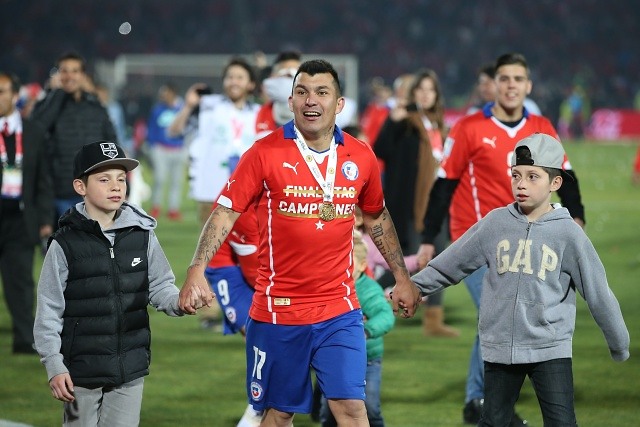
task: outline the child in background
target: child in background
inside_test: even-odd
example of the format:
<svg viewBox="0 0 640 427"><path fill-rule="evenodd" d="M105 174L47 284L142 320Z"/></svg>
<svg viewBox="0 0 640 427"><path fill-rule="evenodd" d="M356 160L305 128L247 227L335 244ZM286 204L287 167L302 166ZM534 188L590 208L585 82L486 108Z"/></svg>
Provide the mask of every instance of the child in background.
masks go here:
<svg viewBox="0 0 640 427"><path fill-rule="evenodd" d="M384 422L381 411L380 394L382 359L384 347L383 336L391 330L394 324L395 320L391 307L385 297L381 287L376 281L364 273L367 269L367 246L362 238L362 233L356 230L354 234L353 262L354 266L353 275L355 282L356 291L364 317L364 326L366 339L367 359L365 402L370 427L384 427ZM327 400L323 398L321 404L320 417L323 427L335 427L337 424L329 408Z"/></svg>
<svg viewBox="0 0 640 427"><path fill-rule="evenodd" d="M592 315L604 334L612 359L624 362L629 356L629 335L617 300L608 285L604 268L590 240L564 207L550 204L551 194L561 187L565 153L559 141L546 134L537 133L518 142L513 154L511 185L515 203L493 210L412 278L417 285L416 289L395 288L393 296L395 302L409 301L421 294L428 295L458 282L485 264L489 267L484 279L478 328L484 365L485 385L484 404L479 426L508 426L525 377L529 377L538 398L545 425L576 426L572 365L572 338L575 327L577 292L585 299Z"/></svg>
<svg viewBox="0 0 640 427"><path fill-rule="evenodd" d="M61 217L59 230L52 236L42 269L37 292L37 306L34 330L35 346L46 369L53 397L64 402L64 426L135 426L139 424L144 378L149 372L150 354L150 328L147 308L149 304L171 316L183 316L178 304L179 289L175 285L175 276L154 233L156 221L139 208L124 202L126 193L126 173L138 166L138 161L126 157L122 148L112 142L100 141L84 145L75 157L73 188L85 200L70 209Z"/></svg>

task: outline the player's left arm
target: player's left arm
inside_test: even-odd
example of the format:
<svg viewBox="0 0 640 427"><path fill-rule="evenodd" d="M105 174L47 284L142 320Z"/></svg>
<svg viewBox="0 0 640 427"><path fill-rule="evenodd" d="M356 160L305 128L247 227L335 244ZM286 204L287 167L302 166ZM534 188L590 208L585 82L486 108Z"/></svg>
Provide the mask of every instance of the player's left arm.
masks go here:
<svg viewBox="0 0 640 427"><path fill-rule="evenodd" d="M395 278L396 282L393 298L393 310L396 314L400 308L403 317L411 317L414 315L421 298L420 292L415 284L411 282L409 274L404 261L404 258L395 227L386 206L383 210L376 214L368 213L363 211L363 220L365 229L380 252L383 256Z"/></svg>
<svg viewBox="0 0 640 427"><path fill-rule="evenodd" d="M564 171L563 181L562 185L557 192L563 206L567 208L572 218L582 227L586 224L584 207L582 203L580 190L576 173L571 169Z"/></svg>

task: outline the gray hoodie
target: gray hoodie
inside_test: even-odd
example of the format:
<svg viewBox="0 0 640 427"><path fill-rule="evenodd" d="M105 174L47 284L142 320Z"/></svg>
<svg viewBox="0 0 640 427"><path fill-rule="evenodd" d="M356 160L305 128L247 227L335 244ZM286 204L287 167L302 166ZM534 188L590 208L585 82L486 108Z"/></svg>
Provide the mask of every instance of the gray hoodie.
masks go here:
<svg viewBox="0 0 640 427"><path fill-rule="evenodd" d="M485 361L503 364L516 364L533 363L572 356L572 338L575 328L576 306L576 290L584 298L593 317L603 332L613 359L622 362L629 357L630 338L617 300L608 285L604 267L587 235L573 220L566 209L556 205L555 209L532 223L514 204L493 210L412 278L424 295L432 294L460 281L480 267L486 265L488 270L484 277L479 316L479 333L482 357Z"/></svg>
<svg viewBox="0 0 640 427"><path fill-rule="evenodd" d="M48 379L68 371L63 362L63 356L61 352L61 336L65 306L64 294L68 275L68 265L63 249L56 241L52 240L44 260L37 291L37 305L34 329L35 346L47 371ZM140 208L125 202L111 228L102 231L113 245L115 237L116 230L133 226L138 226L149 231L148 258L149 297L151 305L171 316L182 316L183 312L178 308L179 290L175 285L175 277L166 257L154 232L157 222ZM76 210L89 219L84 203L77 203Z"/></svg>

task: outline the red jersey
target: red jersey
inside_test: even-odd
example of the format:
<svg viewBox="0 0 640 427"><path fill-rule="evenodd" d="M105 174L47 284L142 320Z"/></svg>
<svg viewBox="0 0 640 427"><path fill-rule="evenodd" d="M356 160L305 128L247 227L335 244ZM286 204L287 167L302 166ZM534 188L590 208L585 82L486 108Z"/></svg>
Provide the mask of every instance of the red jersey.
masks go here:
<svg viewBox="0 0 640 427"><path fill-rule="evenodd" d="M334 137L337 144L337 160L333 203L336 209L336 218L330 222L318 218L318 209L322 202L322 191L309 169L294 140L296 136L292 121L265 137L258 141L244 154L221 194L218 203L237 212L242 212L256 206L260 238L259 255L260 264L250 315L254 320L278 324L301 325L324 321L359 307L352 276L353 267L352 254L355 204L368 213L378 213L385 207L379 170L375 156L367 144L343 133L336 127ZM326 157L317 165L324 177L328 161Z"/></svg>
<svg viewBox="0 0 640 427"><path fill-rule="evenodd" d="M209 263L207 267L214 268L233 266L239 265L246 280L254 288L257 271L259 265L257 253L259 241L257 219L255 213L255 209L249 209L238 218L234 224L231 232Z"/></svg>
<svg viewBox="0 0 640 427"><path fill-rule="evenodd" d="M273 102L268 102L259 107L256 117L255 133L256 135L256 140L261 138L271 133L278 127L273 117Z"/></svg>
<svg viewBox="0 0 640 427"><path fill-rule="evenodd" d="M490 111L493 104L489 104L481 110L458 121L451 130L445 142L444 155L438 175L443 178L459 180L449 208L451 238L455 240L490 211L496 208L505 206L514 201L511 186L511 159L516 142L536 132L546 133L558 139L558 134L549 120L541 116L530 114L525 110L524 119L514 127L507 126L495 118ZM564 168L568 171L571 167L565 156Z"/></svg>

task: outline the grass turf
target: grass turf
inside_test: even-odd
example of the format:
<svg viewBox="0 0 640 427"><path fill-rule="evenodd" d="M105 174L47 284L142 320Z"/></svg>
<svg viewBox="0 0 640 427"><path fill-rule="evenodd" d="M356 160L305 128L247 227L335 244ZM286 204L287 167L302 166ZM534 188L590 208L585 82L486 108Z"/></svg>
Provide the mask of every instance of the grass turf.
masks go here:
<svg viewBox="0 0 640 427"><path fill-rule="evenodd" d="M578 298L578 317L574 343L575 402L578 421L581 426L623 426L636 424L640 399L640 366L638 355L640 348L634 338L640 336L640 291L636 281L640 275L640 226L640 188L630 185L630 174L636 146L632 144L598 144L573 142L565 144L580 181L587 217L587 230L606 267L610 285L619 300L632 338L631 359L621 365L611 360L602 334L590 315L584 301ZM244 383L244 344L239 336L227 336L200 329L197 317L171 318L150 309L153 335L151 375L146 378L141 425L158 427L179 425L224 427L235 426L246 406ZM464 286L454 286L445 292L446 322L461 330L461 337L454 339L422 338L419 315L409 320L398 319L395 327L386 337L382 389L383 414L389 427L462 426L461 412L464 396L464 385L471 343L475 335L476 313ZM0 418L42 427L61 425L61 404L52 398L46 382L46 374L37 357L12 355L10 320L5 306L0 306ZM177 223L161 218L157 233L176 274L180 287L199 234L193 201L184 201L184 221ZM526 380L516 409L533 426L542 426L538 403L530 384ZM295 427L316 426L307 415L300 414L295 417Z"/></svg>

